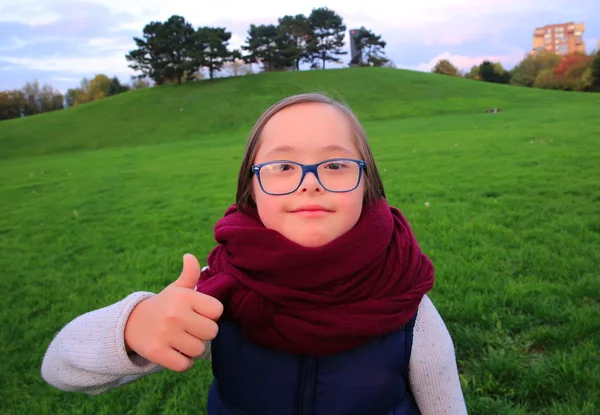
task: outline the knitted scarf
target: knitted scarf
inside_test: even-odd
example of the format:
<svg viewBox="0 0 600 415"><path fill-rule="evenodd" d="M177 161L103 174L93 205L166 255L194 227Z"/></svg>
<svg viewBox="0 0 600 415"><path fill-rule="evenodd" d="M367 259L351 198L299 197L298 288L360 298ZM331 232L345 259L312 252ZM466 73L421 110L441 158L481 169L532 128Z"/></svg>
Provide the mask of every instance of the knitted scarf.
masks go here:
<svg viewBox="0 0 600 415"><path fill-rule="evenodd" d="M202 272L197 287L198 291L219 299L224 305L223 318L239 323L245 337L259 346L296 354L327 355L342 352L364 344L378 336L399 329L409 321L416 311L423 296L433 287L434 271L431 261L421 250L406 220L398 209L389 206L384 198L363 207L361 217L353 228L327 245L316 248L302 247L263 225L255 209L240 211L234 204L215 225L215 240L219 243L208 256L208 269Z"/></svg>

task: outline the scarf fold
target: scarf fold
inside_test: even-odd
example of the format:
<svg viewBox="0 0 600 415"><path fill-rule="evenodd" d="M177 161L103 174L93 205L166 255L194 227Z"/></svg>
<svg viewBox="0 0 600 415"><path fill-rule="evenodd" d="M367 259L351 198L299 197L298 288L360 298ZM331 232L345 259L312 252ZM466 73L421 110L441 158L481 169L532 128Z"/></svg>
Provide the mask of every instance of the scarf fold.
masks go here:
<svg viewBox="0 0 600 415"><path fill-rule="evenodd" d="M215 239L218 244L208 256L208 269L203 271L197 285L197 290L220 300L224 305L223 319L232 320L240 324L245 337L259 346L291 353L310 355L329 355L345 351L364 344L378 336L399 329L409 321L416 311L423 296L433 287L434 271L431 261L420 249L411 229L400 211L381 200L364 206L360 219L352 229L327 245L316 248L302 247L263 225L255 208L241 213L234 204L215 225Z"/></svg>

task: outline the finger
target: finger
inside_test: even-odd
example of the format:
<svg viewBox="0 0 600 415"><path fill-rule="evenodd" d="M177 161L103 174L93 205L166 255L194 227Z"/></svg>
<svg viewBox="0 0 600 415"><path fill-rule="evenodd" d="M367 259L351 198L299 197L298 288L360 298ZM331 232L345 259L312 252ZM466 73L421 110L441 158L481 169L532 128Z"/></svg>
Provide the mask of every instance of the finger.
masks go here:
<svg viewBox="0 0 600 415"><path fill-rule="evenodd" d="M196 358L202 355L205 351L206 347L203 341L193 336L188 333L181 333L173 342L172 347L181 353L190 358Z"/></svg>
<svg viewBox="0 0 600 415"><path fill-rule="evenodd" d="M209 318L203 316L194 312L190 312L190 316L186 316L184 326L184 330L191 335L200 340L208 341L212 340L217 336L219 329L217 323Z"/></svg>
<svg viewBox="0 0 600 415"><path fill-rule="evenodd" d="M223 312L223 304L217 299L213 297L199 292L195 292L193 297L192 304L192 309L197 313L210 319L214 321L218 320L221 316Z"/></svg>
<svg viewBox="0 0 600 415"><path fill-rule="evenodd" d="M189 369L193 366L193 359L190 358L169 347L161 353L161 360L156 362L156 363L168 369L178 372L183 372Z"/></svg>
<svg viewBox="0 0 600 415"><path fill-rule="evenodd" d="M185 254L183 257L183 268L181 273L178 279L174 283L174 285L185 288L194 289L200 277L201 268L199 263L195 256L191 254Z"/></svg>

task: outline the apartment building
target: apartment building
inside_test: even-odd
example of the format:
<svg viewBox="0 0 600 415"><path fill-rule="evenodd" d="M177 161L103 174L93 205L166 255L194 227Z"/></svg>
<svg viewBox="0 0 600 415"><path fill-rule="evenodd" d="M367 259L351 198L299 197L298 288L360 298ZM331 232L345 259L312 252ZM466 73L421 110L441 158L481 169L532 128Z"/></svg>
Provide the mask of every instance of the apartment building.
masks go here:
<svg viewBox="0 0 600 415"><path fill-rule="evenodd" d="M547 25L543 27L535 28L533 38L533 47L531 53L536 53L542 50L546 50L552 52L563 55L575 53L585 53L586 49L585 44L582 37L585 30L584 22L576 24L572 22L567 23Z"/></svg>

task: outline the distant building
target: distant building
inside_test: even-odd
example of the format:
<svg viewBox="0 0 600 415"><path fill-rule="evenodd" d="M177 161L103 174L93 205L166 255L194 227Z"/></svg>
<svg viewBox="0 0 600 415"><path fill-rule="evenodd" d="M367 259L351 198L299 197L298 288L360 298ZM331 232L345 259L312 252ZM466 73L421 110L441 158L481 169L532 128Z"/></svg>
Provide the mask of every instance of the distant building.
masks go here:
<svg viewBox="0 0 600 415"><path fill-rule="evenodd" d="M575 53L586 53L586 48L582 36L585 30L584 23L576 24L572 22L567 23L547 25L543 27L535 28L533 36L533 45L531 53L535 53L544 50L563 55Z"/></svg>
<svg viewBox="0 0 600 415"><path fill-rule="evenodd" d="M362 53L358 49L356 43L359 34L361 29L350 29L350 65L354 66L355 65L362 64Z"/></svg>

